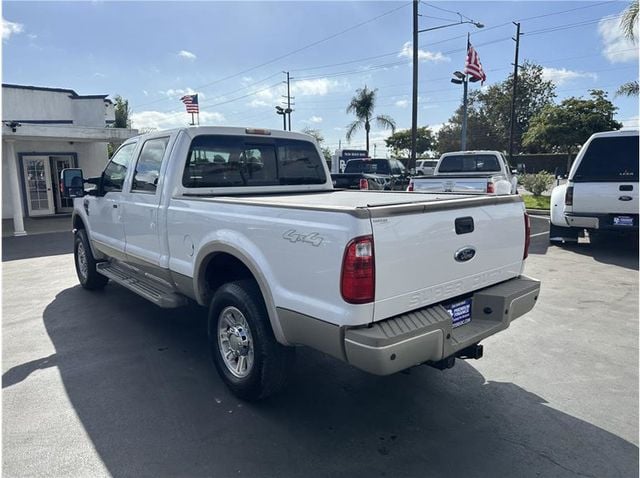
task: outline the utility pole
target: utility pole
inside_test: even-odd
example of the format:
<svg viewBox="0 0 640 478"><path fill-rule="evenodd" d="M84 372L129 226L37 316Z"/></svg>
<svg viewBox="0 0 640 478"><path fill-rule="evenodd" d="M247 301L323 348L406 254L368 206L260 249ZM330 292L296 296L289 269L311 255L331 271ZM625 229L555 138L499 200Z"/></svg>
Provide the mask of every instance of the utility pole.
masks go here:
<svg viewBox="0 0 640 478"><path fill-rule="evenodd" d="M288 130L291 131L291 114L292 110L291 108L292 104L291 102L292 98L290 92L290 73L287 71L283 71L287 77L286 81L287 89L287 93L285 97L284 95L281 97L286 98L286 109L284 110L288 118ZM286 124L285 126L284 130L287 130Z"/></svg>
<svg viewBox="0 0 640 478"><path fill-rule="evenodd" d="M461 151L466 151L467 129L468 107L468 90L469 76L465 71L463 81L463 117L461 137ZM467 58L469 50L470 42L470 36L468 32L467 39L467 44L465 58Z"/></svg>
<svg viewBox="0 0 640 478"><path fill-rule="evenodd" d="M411 142L411 153L408 165L409 172L410 171L415 168L416 160L417 121L418 105L418 10L419 0L413 0L413 73L412 104L412 119Z"/></svg>
<svg viewBox="0 0 640 478"><path fill-rule="evenodd" d="M515 53L515 57L513 79L512 101L511 110L510 128L509 147L509 162L512 167L514 165L513 160L514 139L515 123L516 117L515 119L516 97L517 91L519 51L519 45L521 33L520 32L520 23L513 22L516 27L516 37L512 39L516 42Z"/></svg>

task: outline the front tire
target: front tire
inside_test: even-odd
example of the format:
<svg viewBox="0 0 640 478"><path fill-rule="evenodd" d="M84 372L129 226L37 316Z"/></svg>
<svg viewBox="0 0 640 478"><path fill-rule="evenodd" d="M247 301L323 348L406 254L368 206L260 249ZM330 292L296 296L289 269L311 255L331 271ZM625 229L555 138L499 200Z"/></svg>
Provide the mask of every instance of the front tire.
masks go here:
<svg viewBox="0 0 640 478"><path fill-rule="evenodd" d="M247 400L258 400L274 394L285 385L287 376L294 359L294 348L282 346L277 342L272 331L263 298L257 284L252 280L241 280L225 284L216 291L210 305L208 324L208 339L213 362L220 376L232 392L240 398Z"/></svg>
<svg viewBox="0 0 640 478"><path fill-rule="evenodd" d="M104 288L108 282L108 278L98 273L96 269L96 261L92 253L90 245L85 230L81 229L76 232L74 242L74 259L77 276L82 287L88 290L98 290Z"/></svg>

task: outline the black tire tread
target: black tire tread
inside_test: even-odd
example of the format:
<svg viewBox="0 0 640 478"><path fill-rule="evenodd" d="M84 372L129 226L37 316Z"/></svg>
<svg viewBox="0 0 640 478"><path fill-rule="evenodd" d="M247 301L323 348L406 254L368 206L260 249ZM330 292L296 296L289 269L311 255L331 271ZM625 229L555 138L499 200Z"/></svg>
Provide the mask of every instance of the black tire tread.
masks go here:
<svg viewBox="0 0 640 478"><path fill-rule="evenodd" d="M81 229L76 232L74 240L74 260L79 281L83 288L90 290L101 290L108 284L109 279L97 272L96 266L97 262L93 256L85 229ZM84 247L88 265L87 281L83 281L78 269L77 256L77 247L79 242L82 242Z"/></svg>

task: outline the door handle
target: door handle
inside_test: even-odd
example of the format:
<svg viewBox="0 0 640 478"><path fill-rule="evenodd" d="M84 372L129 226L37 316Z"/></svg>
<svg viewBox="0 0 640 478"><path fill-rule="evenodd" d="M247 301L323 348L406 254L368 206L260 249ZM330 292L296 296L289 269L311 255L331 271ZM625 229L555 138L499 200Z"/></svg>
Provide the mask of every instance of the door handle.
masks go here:
<svg viewBox="0 0 640 478"><path fill-rule="evenodd" d="M112 207L114 208L118 208L118 205L117 204L113 204Z"/></svg>
<svg viewBox="0 0 640 478"><path fill-rule="evenodd" d="M633 191L633 185L620 185L619 188L620 191Z"/></svg>

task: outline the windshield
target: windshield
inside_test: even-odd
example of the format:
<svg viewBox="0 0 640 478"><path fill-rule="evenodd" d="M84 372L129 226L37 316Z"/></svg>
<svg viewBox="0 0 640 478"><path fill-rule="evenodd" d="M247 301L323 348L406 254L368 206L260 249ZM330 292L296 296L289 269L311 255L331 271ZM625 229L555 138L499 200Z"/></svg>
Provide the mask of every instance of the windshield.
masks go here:
<svg viewBox="0 0 640 478"><path fill-rule="evenodd" d="M591 141L584 155L574 176L573 180L577 182L596 181L638 181L638 159L639 155L638 136L627 136L603 138L597 138Z"/></svg>
<svg viewBox="0 0 640 478"><path fill-rule="evenodd" d="M442 158L438 171L439 172L465 173L466 172L500 172L500 166L497 157L491 154L475 154L473 155L452 155Z"/></svg>
<svg viewBox="0 0 640 478"><path fill-rule="evenodd" d="M250 138L239 136L201 135L192 140L183 176L183 186L193 188L260 186L317 184L325 184L326 177L322 161L314 145L307 141L272 138Z"/></svg>
<svg viewBox="0 0 640 478"><path fill-rule="evenodd" d="M358 159L348 161L344 173L359 173L382 174L390 174L389 161L382 159L362 160Z"/></svg>

